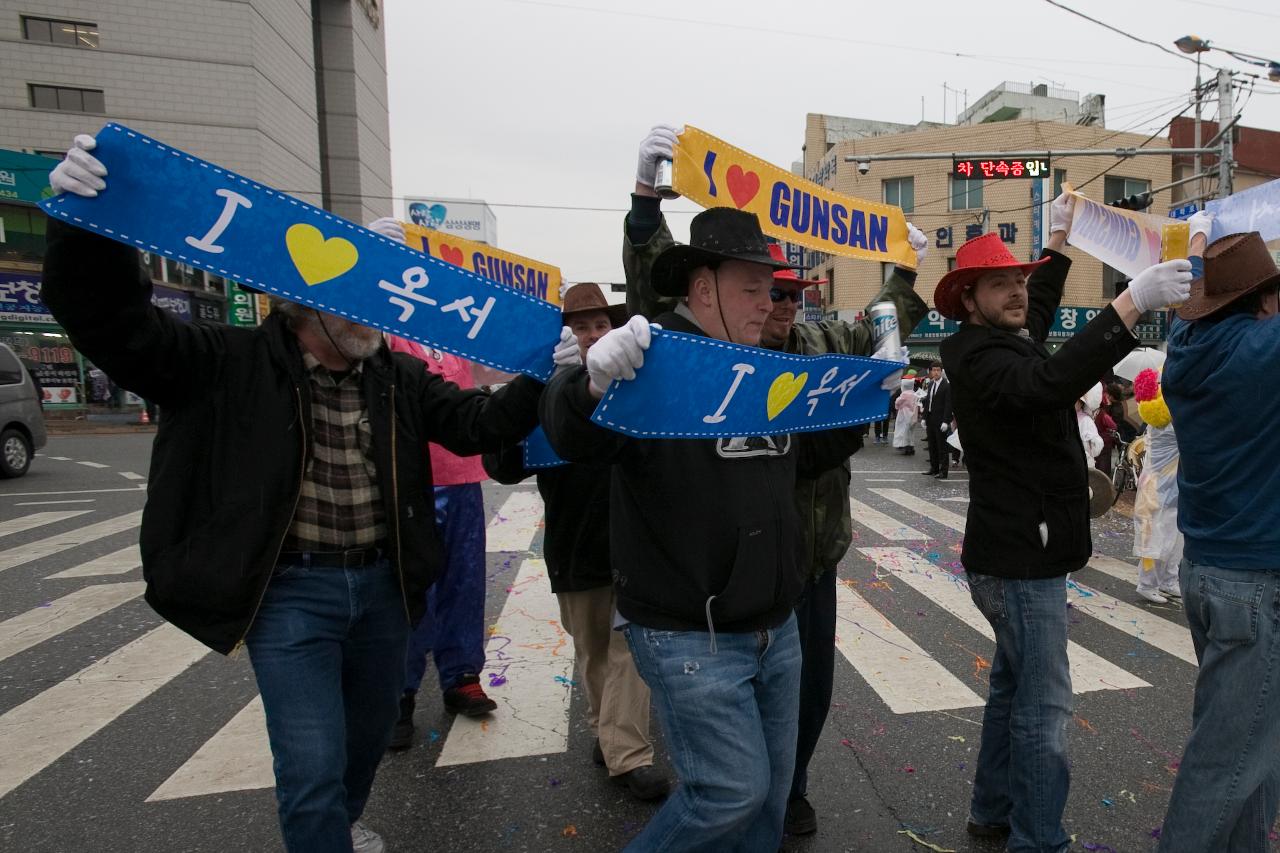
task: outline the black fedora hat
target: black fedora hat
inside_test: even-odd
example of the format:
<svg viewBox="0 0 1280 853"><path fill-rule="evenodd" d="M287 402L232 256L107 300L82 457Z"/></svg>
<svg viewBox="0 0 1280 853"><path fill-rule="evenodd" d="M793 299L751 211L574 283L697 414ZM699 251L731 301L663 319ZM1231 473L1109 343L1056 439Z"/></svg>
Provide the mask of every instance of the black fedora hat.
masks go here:
<svg viewBox="0 0 1280 853"><path fill-rule="evenodd" d="M764 265L774 269L802 269L773 257L755 214L731 208L718 207L705 210L693 218L690 229L690 243L671 245L654 259L651 275L652 288L661 296L676 297L686 295L688 287L688 274L697 267L720 261L735 260Z"/></svg>

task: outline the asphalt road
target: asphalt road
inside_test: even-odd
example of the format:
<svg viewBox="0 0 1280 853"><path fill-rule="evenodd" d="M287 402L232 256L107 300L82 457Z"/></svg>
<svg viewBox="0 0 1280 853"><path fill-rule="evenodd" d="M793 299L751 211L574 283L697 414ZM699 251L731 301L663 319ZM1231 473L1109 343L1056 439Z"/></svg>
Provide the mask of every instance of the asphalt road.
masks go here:
<svg viewBox="0 0 1280 853"><path fill-rule="evenodd" d="M0 482L0 849L29 851L207 851L280 849L269 770L249 662L206 653L163 624L140 599L136 514L143 506L151 435L55 436L24 479ZM968 490L963 469L945 483L918 475L926 463L873 445L854 457L851 496L861 504L853 546L843 562L836 686L828 726L811 767L810 798L821 820L817 836L788 840L784 849L798 851L902 851L934 849L989 852L1000 847L969 841L964 831L992 643L981 630L980 618L955 577ZM488 588L491 662L507 680L488 690L503 706L487 726L454 724L433 690L420 694L415 748L384 761L365 817L394 850L619 850L655 809L632 801L591 763L585 711L538 567L542 544L532 483L516 488L485 486L491 519ZM1077 850L1152 851L1189 725L1195 667L1185 659L1190 643L1180 608L1139 603L1124 567L1133 540L1130 520L1116 514L1094 522L1096 561L1075 576L1071 625L1077 689L1071 734L1072 788L1066 819Z"/></svg>

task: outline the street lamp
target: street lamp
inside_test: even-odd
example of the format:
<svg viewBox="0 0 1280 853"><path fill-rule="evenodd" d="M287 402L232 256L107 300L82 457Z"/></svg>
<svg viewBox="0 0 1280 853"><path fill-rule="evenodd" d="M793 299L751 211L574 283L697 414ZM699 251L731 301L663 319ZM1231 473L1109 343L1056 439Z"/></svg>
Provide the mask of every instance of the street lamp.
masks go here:
<svg viewBox="0 0 1280 853"><path fill-rule="evenodd" d="M1202 142L1201 123L1202 105L1201 54L1210 50L1209 41L1194 35L1187 35L1175 40L1174 44L1181 52L1195 55L1196 63L1194 136L1193 148L1200 149ZM1193 161L1193 175L1200 175L1202 168L1202 157L1201 153L1195 153ZM1196 185L1198 197L1203 195L1203 189L1202 182L1197 181Z"/></svg>

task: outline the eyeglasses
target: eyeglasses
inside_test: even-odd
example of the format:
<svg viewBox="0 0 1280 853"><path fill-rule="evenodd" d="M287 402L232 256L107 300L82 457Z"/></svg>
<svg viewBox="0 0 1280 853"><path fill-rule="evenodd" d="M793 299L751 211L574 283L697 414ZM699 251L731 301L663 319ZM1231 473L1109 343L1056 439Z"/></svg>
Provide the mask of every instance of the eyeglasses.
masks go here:
<svg viewBox="0 0 1280 853"><path fill-rule="evenodd" d="M777 303L781 302L785 299L789 299L792 303L797 303L801 300L802 294L801 290L795 289L774 287L770 289L770 298L772 302Z"/></svg>

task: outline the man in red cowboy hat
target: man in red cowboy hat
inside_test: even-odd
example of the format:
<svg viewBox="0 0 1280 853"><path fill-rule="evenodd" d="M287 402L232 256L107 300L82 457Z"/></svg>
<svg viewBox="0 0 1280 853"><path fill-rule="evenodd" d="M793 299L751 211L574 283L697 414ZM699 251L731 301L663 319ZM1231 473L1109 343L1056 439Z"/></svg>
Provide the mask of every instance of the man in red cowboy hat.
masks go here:
<svg viewBox="0 0 1280 853"><path fill-rule="evenodd" d="M1258 366L1275 367L1280 350L1280 272L1258 233L1225 235L1203 252L1203 268L1171 326L1161 388L1177 427L1181 454L1179 474L1179 526L1185 540L1180 579L1184 607L1199 663L1190 736L1178 771L1161 835L1161 853L1192 851L1265 851L1271 849L1268 836L1276 818L1280 786L1280 691L1275 687L1280 674L1280 465L1276 460L1275 424L1280 417L1280 396L1260 390L1254 376ZM1209 228L1208 214L1192 216L1192 253Z"/></svg>
<svg viewBox="0 0 1280 853"><path fill-rule="evenodd" d="M815 473L797 479L795 497L806 551L802 568L807 581L795 610L803 657L795 763L784 822L787 835L807 835L817 831L817 814L808 800L808 767L829 713L835 662L837 566L852 542L849 457L861 448L864 426L795 436L798 446L807 452ZM679 298L662 296L651 283L655 259L675 243L660 210L660 200L652 185L657 160L671 157L675 129L659 125L642 141L631 211L624 224L623 262L627 277L627 299L630 310L651 318L676 306ZM873 355L874 339L870 319L849 323L839 321L795 322L802 288L824 284L826 280L804 280L791 269L775 270L770 295L772 309L761 332L760 346L802 355L830 354ZM873 302L894 302L902 330L912 330L927 314L927 305L914 291L916 271L897 267ZM929 247L925 234L909 224L909 239L920 264ZM770 254L781 263L782 247L771 243ZM896 374L886 379L886 387L896 390L900 379Z"/></svg>
<svg viewBox="0 0 1280 853"><path fill-rule="evenodd" d="M622 633L613 630L614 596L609 549L609 509L610 469L606 464L574 463L535 469L526 468L523 445L510 445L498 453L484 455L484 468L498 483L515 484L534 474L545 506L545 556L549 579L559 604L562 624L573 639L575 659L588 702L588 721L596 736L592 761L608 770L611 778L640 800L654 800L669 793L670 780L653 766L654 750L650 735L650 690L639 676ZM579 344L582 364L590 348L610 331L626 322L626 305L609 305L598 283L579 283L567 289L562 300L562 319Z"/></svg>
<svg viewBox="0 0 1280 853"><path fill-rule="evenodd" d="M1191 279L1189 261L1176 259L1144 270L1107 308L1051 356L1045 345L1071 264L1062 251L1071 220L1071 198L1065 195L1052 202L1050 239L1041 259L1028 263L1014 258L994 232L967 242L957 252L957 267L941 279L934 294L937 311L963 325L939 347L951 381L953 411L963 438L970 483L970 499L962 556L974 602L993 627L996 640L968 825L970 834L997 837L1008 833L1007 851L1059 853L1071 842L1061 823L1070 781L1065 736L1073 702L1067 654L1066 575L1084 566L1091 556L1087 468L1076 424L1074 402L1138 343L1131 330L1144 312L1185 300Z"/></svg>

